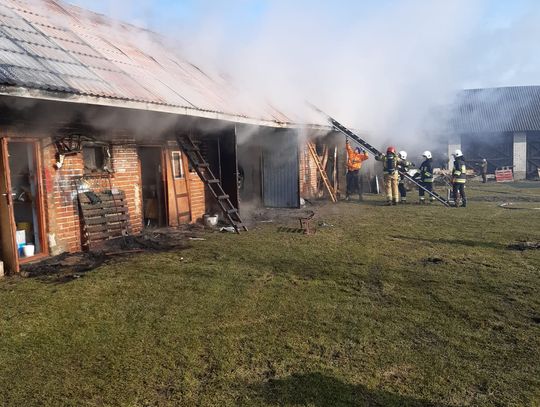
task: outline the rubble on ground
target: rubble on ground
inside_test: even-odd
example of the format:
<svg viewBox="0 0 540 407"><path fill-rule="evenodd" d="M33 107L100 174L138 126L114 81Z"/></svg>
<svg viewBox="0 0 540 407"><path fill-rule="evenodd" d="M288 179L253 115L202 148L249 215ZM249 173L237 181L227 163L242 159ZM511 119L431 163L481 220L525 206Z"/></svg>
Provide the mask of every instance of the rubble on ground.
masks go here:
<svg viewBox="0 0 540 407"><path fill-rule="evenodd" d="M522 251L540 249L540 242L521 241L523 242L519 242L509 245L508 247L509 249Z"/></svg>
<svg viewBox="0 0 540 407"><path fill-rule="evenodd" d="M83 273L96 269L111 259L143 252L158 252L187 249L191 246L190 240L203 239L201 236L206 233L204 225L184 225L178 228L147 229L138 235L124 237L108 241L98 250L74 253L64 253L54 257L48 258L42 261L22 266L21 277L37 277L54 275L63 280L68 280L79 277Z"/></svg>

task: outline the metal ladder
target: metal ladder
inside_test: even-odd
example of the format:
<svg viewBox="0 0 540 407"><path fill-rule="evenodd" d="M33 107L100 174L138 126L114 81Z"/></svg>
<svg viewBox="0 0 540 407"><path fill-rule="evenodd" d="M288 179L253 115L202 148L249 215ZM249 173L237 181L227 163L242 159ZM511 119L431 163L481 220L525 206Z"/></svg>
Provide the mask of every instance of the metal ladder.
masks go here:
<svg viewBox="0 0 540 407"><path fill-rule="evenodd" d="M330 181L327 175L325 170L323 169L322 164L317 154L315 144L309 141L307 144L311 155L315 162L319 173L321 176L324 184L330 195L332 202L336 204L337 200L336 195L334 190L330 183Z"/></svg>
<svg viewBox="0 0 540 407"><path fill-rule="evenodd" d="M199 147L194 142L189 134L178 134L176 138L178 145L188 159L193 168L206 186L223 212L230 225L234 228L235 232L239 234L241 230L248 231L248 229L243 223L238 210L232 203L229 195L226 194L222 187L220 180L214 176L209 164L202 155Z"/></svg>
<svg viewBox="0 0 540 407"><path fill-rule="evenodd" d="M333 118L325 113L321 110L315 106L310 103L308 103L313 109L327 117L330 124L337 130L355 141L369 151L375 155L381 155L381 152L379 151L373 146L361 138L349 129ZM405 172L399 171L399 173L418 187L423 190L428 194L445 206L448 207L450 206L449 202L441 196L435 192L427 190L424 186L415 179Z"/></svg>

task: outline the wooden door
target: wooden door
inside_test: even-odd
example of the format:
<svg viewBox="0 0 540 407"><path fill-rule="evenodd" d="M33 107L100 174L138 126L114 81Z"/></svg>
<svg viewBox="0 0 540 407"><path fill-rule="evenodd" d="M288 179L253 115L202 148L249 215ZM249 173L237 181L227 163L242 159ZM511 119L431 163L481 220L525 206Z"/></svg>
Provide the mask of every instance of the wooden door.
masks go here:
<svg viewBox="0 0 540 407"><path fill-rule="evenodd" d="M11 273L17 273L19 270L19 264L15 234L16 229L13 208L13 201L10 176L9 163L8 146L6 138L0 138L0 221L1 259L4 263L6 270Z"/></svg>
<svg viewBox="0 0 540 407"><path fill-rule="evenodd" d="M185 223L189 223L191 219L189 181L189 167L187 161L187 157L179 150L169 148L166 161L167 165L167 188L169 220L169 226L176 226Z"/></svg>

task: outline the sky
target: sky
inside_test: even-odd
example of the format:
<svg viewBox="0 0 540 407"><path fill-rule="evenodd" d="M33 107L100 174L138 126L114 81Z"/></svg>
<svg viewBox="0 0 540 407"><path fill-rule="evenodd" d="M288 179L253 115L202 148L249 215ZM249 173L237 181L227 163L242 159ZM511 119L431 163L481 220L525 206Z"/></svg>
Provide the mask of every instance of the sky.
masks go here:
<svg viewBox="0 0 540 407"><path fill-rule="evenodd" d="M296 112L300 117L306 113L300 109L308 99L356 128L375 134L382 140L394 139L396 134L411 144L423 142L426 131L426 117L438 106L448 104L459 89L470 88L524 85L540 85L540 55L537 51L537 40L540 36L540 1L532 0L250 0L69 0L72 3L163 34L172 40L184 57L208 70L224 73L258 98L264 98L288 112Z"/></svg>
<svg viewBox="0 0 540 407"><path fill-rule="evenodd" d="M257 22L264 19L265 11L269 9L276 0L133 0L129 1L117 0L68 0L68 2L82 7L127 21L139 26L151 29L155 31L167 31L175 25L194 27L210 15L218 14L225 19L224 23L232 28L236 26L240 30L249 30L257 26ZM496 27L504 27L525 14L535 5L536 0L496 0L488 2L483 20L486 25ZM331 1L315 0L308 2L301 0L291 2L299 4L303 3L307 7L326 9L330 13L329 18L344 13L350 15L354 13L361 14L370 13L376 10L382 10L390 4L396 4L401 0L345 0Z"/></svg>

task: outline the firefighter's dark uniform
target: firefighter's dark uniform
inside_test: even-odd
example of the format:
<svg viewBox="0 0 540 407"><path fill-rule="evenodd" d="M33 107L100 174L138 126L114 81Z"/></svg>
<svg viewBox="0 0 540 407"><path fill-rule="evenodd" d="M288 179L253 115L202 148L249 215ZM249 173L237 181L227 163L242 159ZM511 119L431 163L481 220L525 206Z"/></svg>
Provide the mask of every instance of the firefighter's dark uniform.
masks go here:
<svg viewBox="0 0 540 407"><path fill-rule="evenodd" d="M456 157L454 163L454 168L452 172L453 194L457 207L458 205L458 193L459 193L463 207L466 207L467 201L465 192L466 176L466 166L465 161L463 157Z"/></svg>
<svg viewBox="0 0 540 407"><path fill-rule="evenodd" d="M403 174L403 173L407 173L409 171L410 167L414 167L414 163L401 159L399 159L398 164L398 169L400 173L399 176L399 183L398 187L401 199L401 202L404 203L407 201L407 190L405 186L405 178Z"/></svg>
<svg viewBox="0 0 540 407"><path fill-rule="evenodd" d="M481 164L481 168L482 182L485 183L487 182L487 171L488 165L487 161L483 160Z"/></svg>
<svg viewBox="0 0 540 407"><path fill-rule="evenodd" d="M419 169L420 178L420 182L423 187L430 192L433 191L433 172L432 159L430 158L424 161L421 165ZM425 203L425 192L421 187L419 190L419 195L420 203ZM430 195L430 201L434 201L434 197Z"/></svg>

